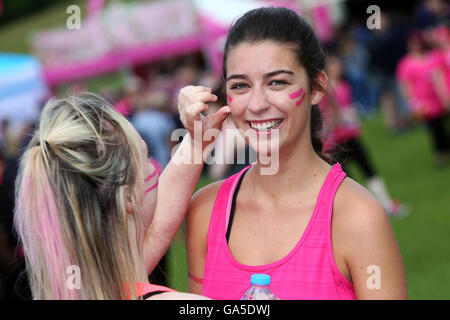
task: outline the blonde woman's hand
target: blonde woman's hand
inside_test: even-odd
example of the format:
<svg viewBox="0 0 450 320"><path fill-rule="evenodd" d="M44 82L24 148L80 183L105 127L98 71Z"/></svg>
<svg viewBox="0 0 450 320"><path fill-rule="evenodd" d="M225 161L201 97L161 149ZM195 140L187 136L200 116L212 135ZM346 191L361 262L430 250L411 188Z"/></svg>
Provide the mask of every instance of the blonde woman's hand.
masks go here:
<svg viewBox="0 0 450 320"><path fill-rule="evenodd" d="M230 109L227 105L220 108L215 112L205 116L200 113L209 109L207 102L213 102L217 101L217 96L211 93L211 89L203 86L188 86L181 89L178 98L178 110L180 115L180 119L184 126L192 137L198 139L200 132L202 140L204 146L208 145L212 141L203 141L203 138L206 132L211 129L215 129L220 130L223 122L230 113Z"/></svg>

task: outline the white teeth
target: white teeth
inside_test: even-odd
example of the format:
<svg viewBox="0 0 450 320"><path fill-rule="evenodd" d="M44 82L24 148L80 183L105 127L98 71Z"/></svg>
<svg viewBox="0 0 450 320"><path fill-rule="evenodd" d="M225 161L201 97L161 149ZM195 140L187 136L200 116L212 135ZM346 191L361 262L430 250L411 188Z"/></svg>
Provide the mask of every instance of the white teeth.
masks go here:
<svg viewBox="0 0 450 320"><path fill-rule="evenodd" d="M276 126L280 124L282 120L277 120L279 121L271 121L260 123L258 123L250 122L251 127L259 131L263 131L271 129Z"/></svg>

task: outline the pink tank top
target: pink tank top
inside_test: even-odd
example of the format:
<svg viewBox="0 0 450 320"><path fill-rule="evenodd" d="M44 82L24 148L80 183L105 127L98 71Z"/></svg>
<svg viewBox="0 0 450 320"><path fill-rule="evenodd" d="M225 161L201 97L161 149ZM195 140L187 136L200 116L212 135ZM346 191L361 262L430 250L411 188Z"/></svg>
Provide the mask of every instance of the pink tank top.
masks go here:
<svg viewBox="0 0 450 320"><path fill-rule="evenodd" d="M443 60L431 53L423 58L419 58L409 55L407 55L400 60L397 66L397 76L400 82L409 84L411 92L409 107L413 113L423 114L426 119L433 119L438 117L445 113L445 108L437 94L432 81L433 73L439 70L443 71Z"/></svg>
<svg viewBox="0 0 450 320"><path fill-rule="evenodd" d="M249 288L251 275L255 273L263 273L271 276L271 282L270 287L276 296L281 299L299 300L356 299L354 287L342 274L337 267L334 258L331 239L331 226L332 208L335 194L340 184L346 175L339 164L335 164L330 171L325 180L319 193L315 208L305 231L294 248L282 259L269 264L255 266L245 265L234 259L228 247L226 239L226 233L234 192L241 176L250 166L225 180L220 187L212 212L207 239L207 253L205 265L202 294L213 299L226 300L239 300Z"/></svg>

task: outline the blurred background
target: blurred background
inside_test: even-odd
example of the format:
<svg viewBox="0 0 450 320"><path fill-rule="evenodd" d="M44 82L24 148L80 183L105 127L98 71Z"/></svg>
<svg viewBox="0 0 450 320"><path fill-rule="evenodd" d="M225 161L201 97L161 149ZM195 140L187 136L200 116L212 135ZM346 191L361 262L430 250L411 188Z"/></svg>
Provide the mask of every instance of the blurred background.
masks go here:
<svg viewBox="0 0 450 320"><path fill-rule="evenodd" d="M447 0L429 0L404 2L351 0L295 0L275 1L253 0L158 0L151 1L105 0L0 0L0 299L29 299L21 248L13 230L14 184L18 160L39 118L40 110L50 97L85 91L96 92L104 97L132 122L149 146L149 156L163 168L170 159L170 153L176 142L170 141L170 135L174 129L182 127L177 115L177 97L179 89L187 85L204 85L217 90L220 82L222 51L227 30L232 21L250 9L263 6L284 6L294 10L311 23L330 58L327 69L340 107L340 127L326 136L330 145L343 145L353 152L339 155L350 176L365 186L379 198L389 215L404 259L410 299L450 299L450 118L450 37L449 26L450 8ZM160 265L150 277L152 282L168 285L178 290L187 291L187 272L183 225ZM228 165L206 164L197 188L230 175L244 167L245 163ZM246 163L250 162L250 150L244 145L237 145L233 148L247 151Z"/></svg>

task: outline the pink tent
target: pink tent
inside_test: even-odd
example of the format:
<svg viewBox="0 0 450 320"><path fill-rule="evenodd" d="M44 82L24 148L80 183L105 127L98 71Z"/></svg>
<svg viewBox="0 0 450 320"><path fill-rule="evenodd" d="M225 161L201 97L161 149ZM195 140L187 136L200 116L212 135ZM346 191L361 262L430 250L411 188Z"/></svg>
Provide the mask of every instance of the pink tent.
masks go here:
<svg viewBox="0 0 450 320"><path fill-rule="evenodd" d="M231 23L246 11L263 6L285 6L298 11L294 1L232 0L179 0L152 2L130 3L113 2L104 7L104 0L89 0L88 5L89 13L82 22L79 30L60 29L37 32L31 42L32 51L42 62L46 81L51 86L115 71L124 67L157 61L171 57L202 51L213 70L220 75L224 38Z"/></svg>

